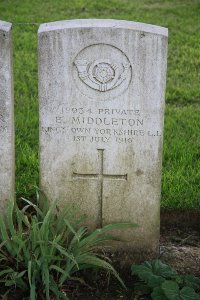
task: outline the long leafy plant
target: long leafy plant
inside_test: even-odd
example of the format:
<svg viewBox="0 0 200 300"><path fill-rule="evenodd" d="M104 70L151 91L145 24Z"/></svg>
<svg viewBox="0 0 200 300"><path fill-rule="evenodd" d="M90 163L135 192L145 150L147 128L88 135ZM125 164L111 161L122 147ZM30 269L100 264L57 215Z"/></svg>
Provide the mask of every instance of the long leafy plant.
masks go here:
<svg viewBox="0 0 200 300"><path fill-rule="evenodd" d="M78 271L91 268L101 268L106 270L115 276L124 287L124 284L118 274L109 262L100 256L97 250L100 245L113 239L107 232L114 229L132 227L137 226L133 224L116 224L108 225L89 234L87 228L81 225L82 219L73 218L68 207L59 209L55 202L50 205L45 200L42 208L25 199L24 200L26 204L21 210L13 200L9 202L6 216L0 216L0 284L5 286L6 293L2 295L2 299L6 299L7 295L12 295L17 288L28 295L28 300L45 299L69 299L64 286L70 280L81 280L78 276Z"/></svg>

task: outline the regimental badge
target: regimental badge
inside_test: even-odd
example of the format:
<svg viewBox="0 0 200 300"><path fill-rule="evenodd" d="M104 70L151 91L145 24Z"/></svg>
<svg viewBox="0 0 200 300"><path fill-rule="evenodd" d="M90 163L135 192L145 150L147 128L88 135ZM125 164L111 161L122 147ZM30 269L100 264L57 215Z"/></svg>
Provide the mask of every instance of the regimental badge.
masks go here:
<svg viewBox="0 0 200 300"><path fill-rule="evenodd" d="M77 59L74 63L77 67L79 78L88 86L93 89L101 92L105 92L115 88L119 86L126 78L130 68L131 67L129 63L118 63L114 61L107 59L98 59L91 62L85 59Z"/></svg>

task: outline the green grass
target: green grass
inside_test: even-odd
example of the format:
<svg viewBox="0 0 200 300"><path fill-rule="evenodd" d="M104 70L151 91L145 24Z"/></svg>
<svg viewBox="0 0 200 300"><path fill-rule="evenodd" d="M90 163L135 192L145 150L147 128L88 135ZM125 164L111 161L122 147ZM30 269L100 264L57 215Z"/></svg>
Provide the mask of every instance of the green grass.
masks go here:
<svg viewBox="0 0 200 300"><path fill-rule="evenodd" d="M17 196L33 197L35 191L34 186L38 184L38 105L37 82L37 30L40 23L58 20L80 18L105 18L124 19L160 25L169 28L169 48L167 85L166 98L167 106L165 120L165 131L162 188L162 207L187 209L200 207L200 201L198 197L198 185L200 181L200 174L198 170L198 136L200 129L198 118L200 111L199 103L200 99L200 86L199 82L200 64L200 45L199 41L200 23L199 19L200 13L200 0L194 0L97 0L79 1L59 0L42 1L20 0L0 0L0 19L13 22L15 91L16 121L16 156L17 160L16 175L16 181ZM37 24L18 24L20 23L39 23Z"/></svg>
<svg viewBox="0 0 200 300"><path fill-rule="evenodd" d="M199 192L200 176L200 153L199 151L200 147L199 130L200 106L192 106L192 105L180 107L178 106L168 105L166 110L165 121L164 149L163 166L162 197L162 207L167 208L199 208L200 206Z"/></svg>

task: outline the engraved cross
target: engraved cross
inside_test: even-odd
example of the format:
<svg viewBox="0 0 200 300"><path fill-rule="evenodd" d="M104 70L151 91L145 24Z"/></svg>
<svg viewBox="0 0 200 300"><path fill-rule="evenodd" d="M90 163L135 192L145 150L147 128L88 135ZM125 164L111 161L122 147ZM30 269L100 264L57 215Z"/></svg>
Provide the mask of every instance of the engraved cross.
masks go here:
<svg viewBox="0 0 200 300"><path fill-rule="evenodd" d="M121 175L115 174L117 175L109 174L104 174L104 149L97 149L99 153L100 161L99 159L100 167L100 173L90 174L79 173L73 172L73 178L76 179L97 179L99 182L99 198L101 206L101 210L100 214L101 226L102 224L102 220L103 200L103 185L104 179L119 180L127 180L127 174Z"/></svg>

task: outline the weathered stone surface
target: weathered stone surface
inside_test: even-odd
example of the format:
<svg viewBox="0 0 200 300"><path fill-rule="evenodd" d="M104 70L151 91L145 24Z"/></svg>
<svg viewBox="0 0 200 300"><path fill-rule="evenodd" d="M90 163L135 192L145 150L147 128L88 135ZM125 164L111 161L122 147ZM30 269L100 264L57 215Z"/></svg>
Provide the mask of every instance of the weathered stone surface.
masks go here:
<svg viewBox="0 0 200 300"><path fill-rule="evenodd" d="M156 26L125 21L109 20L74 20L42 24L39 29L39 86L40 108L40 174L41 188L50 200L58 199L61 203L70 202L80 207L82 211L88 215L91 228L97 227L114 222L135 222L141 225L139 229L119 232L121 236L126 242L122 244L123 248L151 251L157 251L159 238L160 189L164 104L167 51L167 29Z"/></svg>
<svg viewBox="0 0 200 300"><path fill-rule="evenodd" d="M14 130L14 114L13 91L12 64L12 52L11 29L12 25L6 22L0 21L0 211L2 212L6 206L7 200L14 196Z"/></svg>

